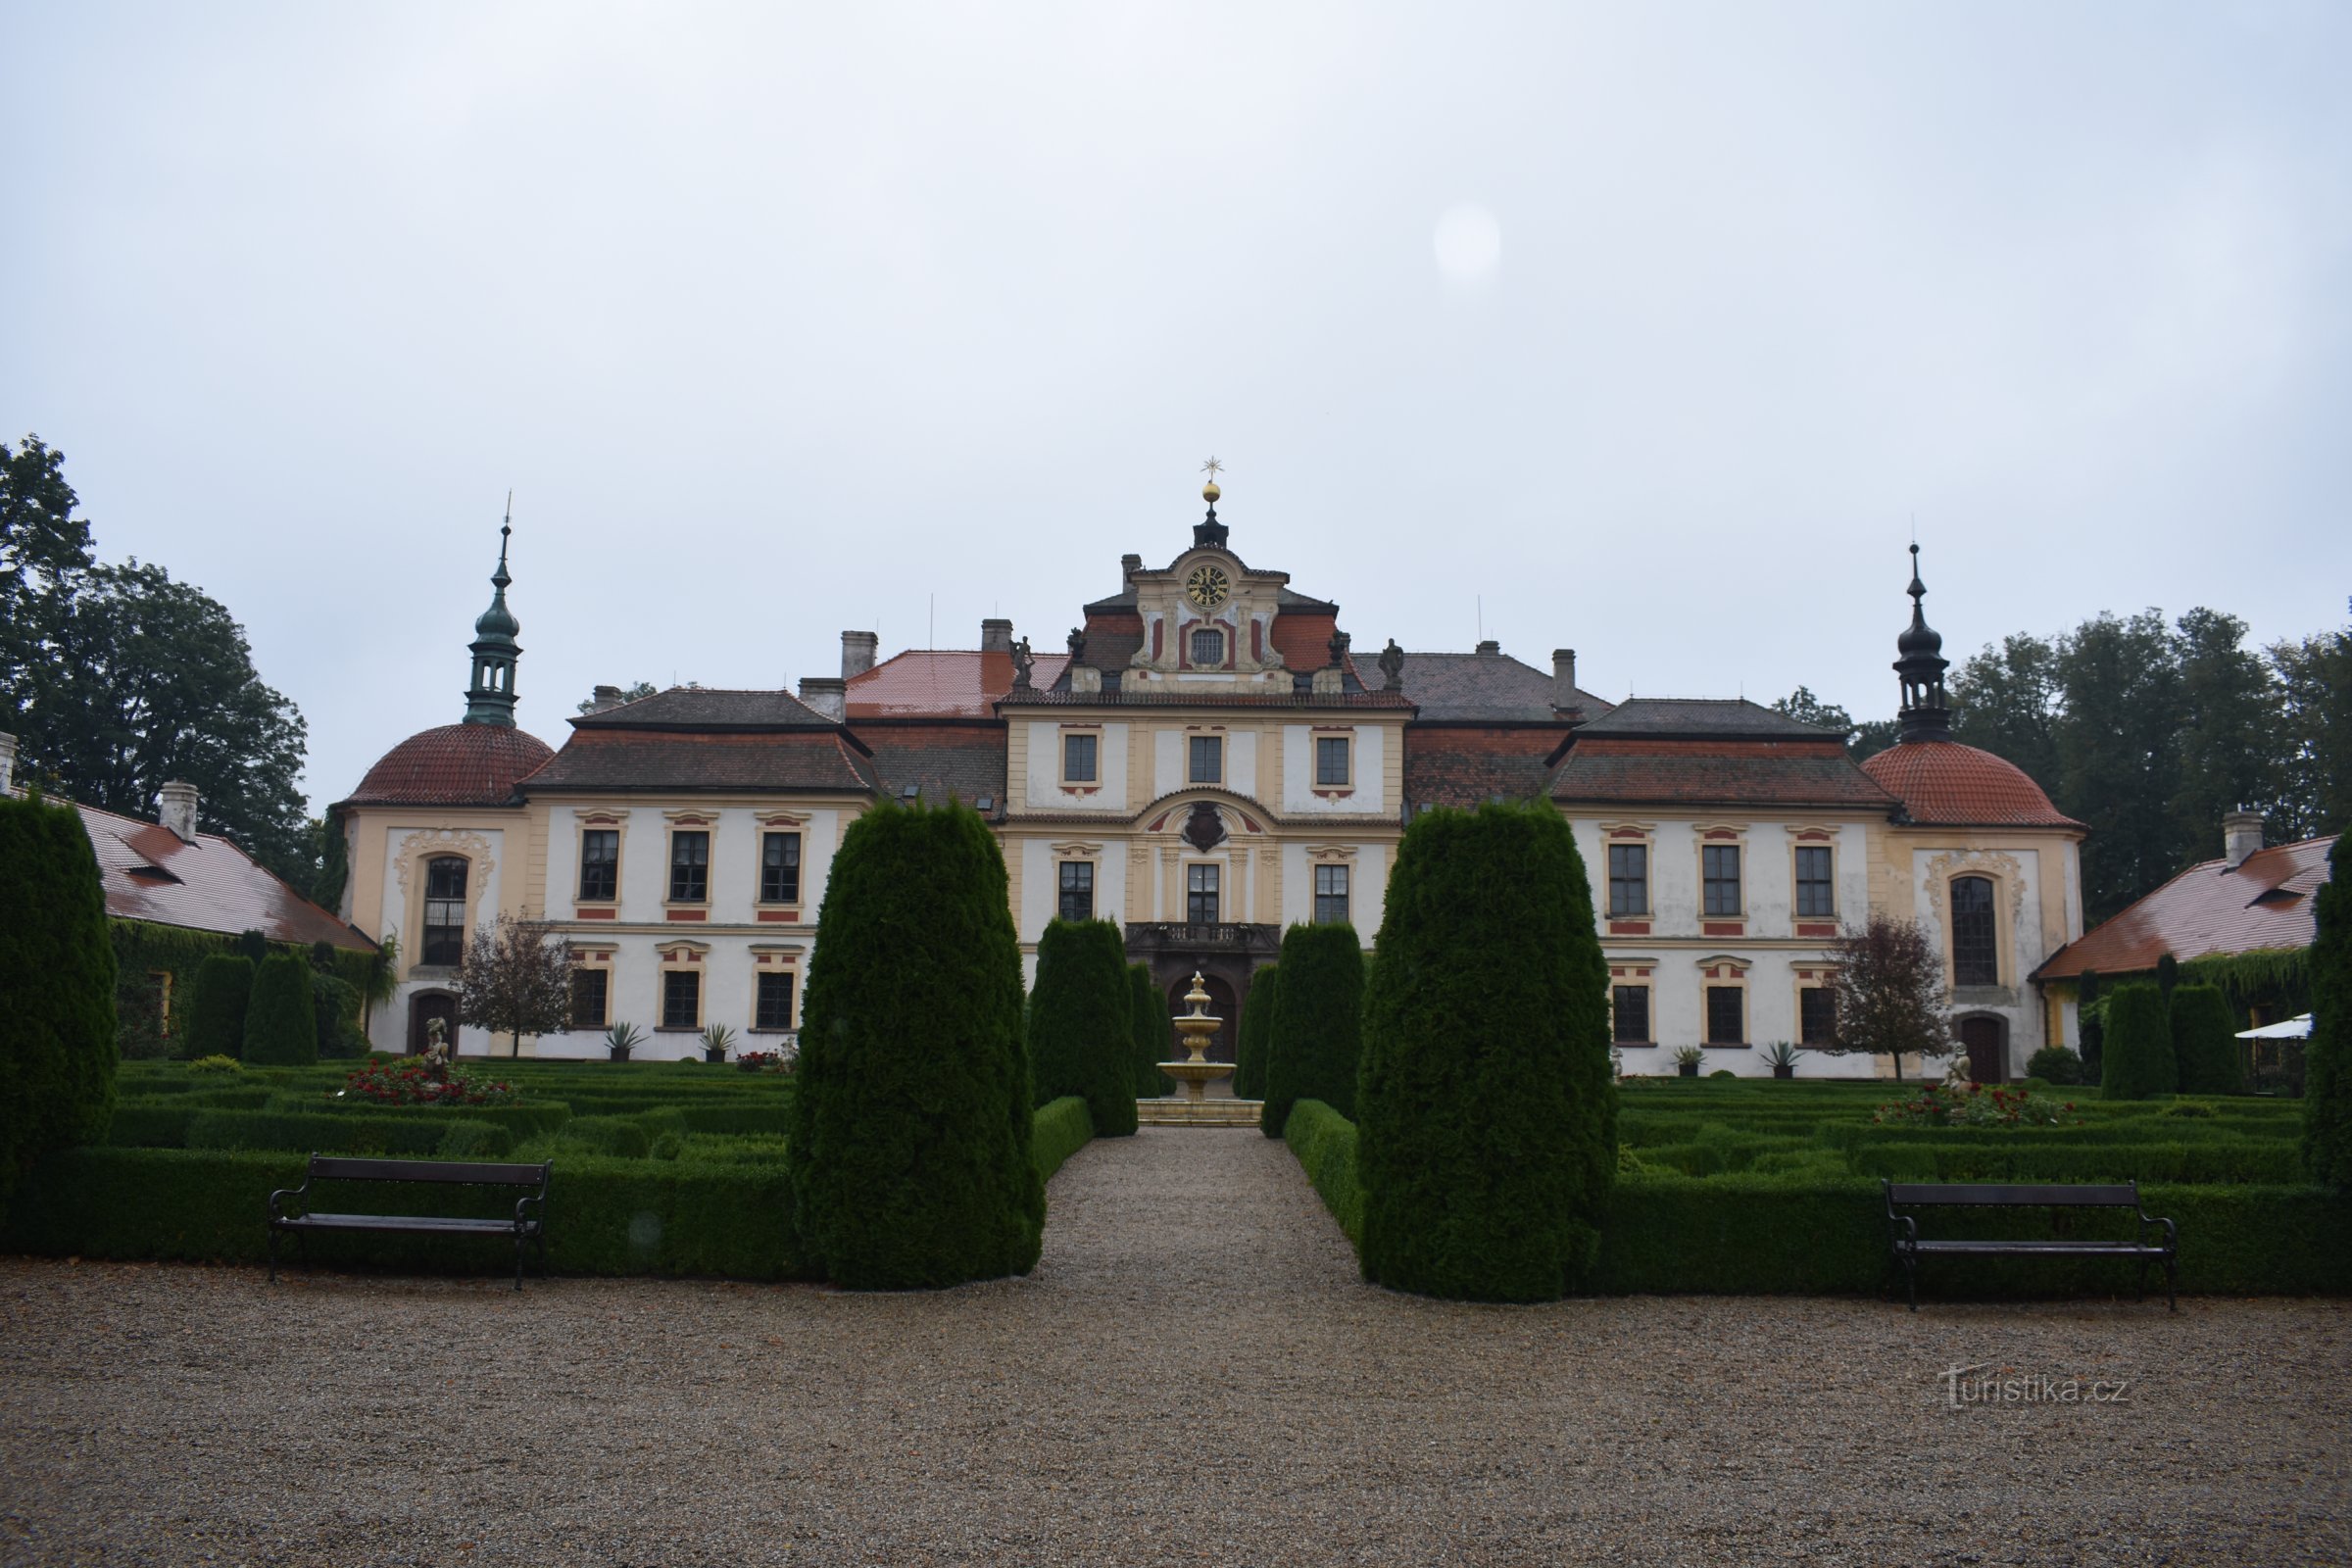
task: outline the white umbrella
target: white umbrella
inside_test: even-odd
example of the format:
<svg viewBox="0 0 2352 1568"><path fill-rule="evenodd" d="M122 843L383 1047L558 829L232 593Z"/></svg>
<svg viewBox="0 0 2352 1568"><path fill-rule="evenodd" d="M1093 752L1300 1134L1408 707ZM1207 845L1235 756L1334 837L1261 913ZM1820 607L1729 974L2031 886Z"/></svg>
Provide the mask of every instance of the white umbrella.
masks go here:
<svg viewBox="0 0 2352 1568"><path fill-rule="evenodd" d="M2306 1013L2288 1020L2237 1033L2236 1038L2257 1040L2307 1039L2312 1031L2312 1014Z"/></svg>

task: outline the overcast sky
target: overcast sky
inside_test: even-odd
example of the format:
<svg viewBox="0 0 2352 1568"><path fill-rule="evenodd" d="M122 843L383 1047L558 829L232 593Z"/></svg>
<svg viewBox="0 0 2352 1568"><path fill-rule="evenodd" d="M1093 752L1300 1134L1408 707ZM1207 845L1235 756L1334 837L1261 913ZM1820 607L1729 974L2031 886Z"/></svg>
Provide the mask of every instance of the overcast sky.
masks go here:
<svg viewBox="0 0 2352 1568"><path fill-rule="evenodd" d="M1358 647L1468 650L1480 629L1538 665L1568 645L1600 694L1782 696L1800 682L1867 716L1886 714L1913 519L1947 652L2143 606L2234 612L2265 641L2343 624L2351 581L2352 9L2338 4L938 7L111 6L18 3L1 30L0 432L61 446L105 558L156 560L224 601L311 725L313 803L336 800L400 737L461 716L468 641L512 487L523 726L554 744L595 681L760 686L836 671L842 628L878 628L884 646L969 647L992 612L1053 648L1133 550L1161 565L1189 541L1202 458L1222 457L1234 549L1341 606Z"/></svg>

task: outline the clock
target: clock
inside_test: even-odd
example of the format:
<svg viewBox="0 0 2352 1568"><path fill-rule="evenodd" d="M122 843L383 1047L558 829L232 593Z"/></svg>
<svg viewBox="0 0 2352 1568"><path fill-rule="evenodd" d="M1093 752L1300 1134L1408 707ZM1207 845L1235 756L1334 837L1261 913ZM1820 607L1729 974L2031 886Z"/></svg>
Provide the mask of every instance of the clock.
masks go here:
<svg viewBox="0 0 2352 1568"><path fill-rule="evenodd" d="M1230 581L1223 568L1211 564L1204 564L1196 567L1188 577L1185 590L1187 598L1201 609L1214 609L1223 604L1230 596Z"/></svg>

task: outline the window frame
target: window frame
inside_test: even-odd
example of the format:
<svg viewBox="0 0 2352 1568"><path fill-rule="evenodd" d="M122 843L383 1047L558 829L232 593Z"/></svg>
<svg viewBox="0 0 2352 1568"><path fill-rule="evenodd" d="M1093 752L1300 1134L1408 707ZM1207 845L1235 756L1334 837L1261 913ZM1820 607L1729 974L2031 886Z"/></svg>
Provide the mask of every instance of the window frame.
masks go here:
<svg viewBox="0 0 2352 1568"><path fill-rule="evenodd" d="M1103 732L1098 727L1063 727L1058 733L1060 747L1059 765L1059 783L1066 788L1088 789L1102 787ZM1090 749L1088 772L1082 776L1072 771L1070 763L1072 747L1083 740Z"/></svg>
<svg viewBox="0 0 2352 1568"><path fill-rule="evenodd" d="M789 1033L796 1029L801 990L795 969L785 967L755 970L750 1032L760 1034ZM782 982L785 988L784 1021L780 1023L762 1022L768 1000L764 993L770 980Z"/></svg>
<svg viewBox="0 0 2352 1568"><path fill-rule="evenodd" d="M1217 623L1196 623L1186 629L1187 665L1192 668L1216 669L1225 667L1233 641L1227 628ZM1213 657L1201 658L1202 639L1214 639Z"/></svg>
<svg viewBox="0 0 2352 1568"><path fill-rule="evenodd" d="M1213 925L1222 923L1221 862L1213 861L1186 861L1186 925ZM1196 916L1202 897L1209 901L1211 917L1204 921ZM1200 885L1204 879L1208 885L1204 890Z"/></svg>
<svg viewBox="0 0 2352 1568"><path fill-rule="evenodd" d="M583 825L578 832L578 858L575 876L575 904L615 905L618 900L620 848L620 831L618 826ZM607 875L608 885L602 893L590 889L591 866L601 868ZM591 859L591 847L604 840L610 840L610 857L600 859Z"/></svg>
<svg viewBox="0 0 2352 1568"><path fill-rule="evenodd" d="M1312 924L1352 924L1351 900L1352 888L1351 867L1345 861L1317 861L1310 867L1312 874ZM1326 874L1337 877L1339 885L1336 893L1326 892L1325 885ZM1336 902L1337 917L1326 911Z"/></svg>
<svg viewBox="0 0 2352 1568"><path fill-rule="evenodd" d="M1700 847L1700 919L1705 920L1744 920L1744 844L1740 842L1707 842L1702 840ZM1729 857L1733 869L1729 878L1717 876L1711 868L1718 855ZM1717 889L1727 882L1732 890L1732 908L1717 908Z"/></svg>
<svg viewBox="0 0 2352 1568"><path fill-rule="evenodd" d="M1741 1049L1750 1045L1747 1035L1749 1026L1746 990L1743 980L1705 979L1701 983L1701 1045L1709 1049ZM1729 995L1738 1010L1738 1039L1717 1039L1716 998L1720 993Z"/></svg>
<svg viewBox="0 0 2352 1568"><path fill-rule="evenodd" d="M1650 1047L1655 1045L1655 1001L1651 982L1639 979L1623 982L1612 977L1610 1003L1611 1034L1612 1045L1622 1047ZM1642 1033L1628 1036L1621 998L1638 992L1642 999Z"/></svg>
<svg viewBox="0 0 2352 1568"><path fill-rule="evenodd" d="M1800 843L1791 847L1792 918L1800 920L1815 921L1833 921L1838 918L1837 889L1837 858L1834 845L1818 843ZM1808 856L1820 856L1823 868L1821 877L1809 879L1805 874ZM1818 888L1827 907L1809 908L1805 905L1808 890Z"/></svg>
<svg viewBox="0 0 2352 1568"><path fill-rule="evenodd" d="M1650 897L1649 843L1630 841L1606 843L1607 913L1612 918L1647 918L1650 914ZM1638 876L1620 876L1617 859L1621 852L1641 858L1641 868ZM1621 883L1637 884L1639 889L1638 907L1619 907L1619 888Z"/></svg>
<svg viewBox="0 0 2352 1568"><path fill-rule="evenodd" d="M1310 764L1313 775L1312 788L1317 791L1346 792L1354 789L1355 736L1351 730L1344 733L1315 732L1310 735L1312 754ZM1340 759L1339 778L1325 777L1326 748L1335 748Z"/></svg>
<svg viewBox="0 0 2352 1568"><path fill-rule="evenodd" d="M1098 862L1088 858L1070 857L1056 859L1056 918L1067 920L1091 920L1095 918L1096 898L1098 879ZM1071 907L1073 894L1084 897L1084 912L1072 914ZM1083 886L1074 885L1073 873L1079 873Z"/></svg>
<svg viewBox="0 0 2352 1568"><path fill-rule="evenodd" d="M702 823L672 827L668 835L668 852L665 905L704 907L711 903L711 841L714 835L712 827ZM680 892L680 872L699 870L701 877L700 896ZM679 858L682 843L691 839L700 840L701 856L699 862L682 862Z"/></svg>
<svg viewBox="0 0 2352 1568"><path fill-rule="evenodd" d="M1837 1045L1836 1008L1836 991L1834 985L1821 981L1799 980L1797 987L1797 1046L1812 1049L1829 1049ZM1827 1024L1823 1037L1816 1039L1809 1036L1807 1007L1809 1000L1817 997L1821 999L1819 1005L1827 1009Z"/></svg>
<svg viewBox="0 0 2352 1568"><path fill-rule="evenodd" d="M698 967L682 964L664 965L662 971L661 1004L661 1021L657 1027L658 1032L677 1032L699 1033L703 1026L702 1021L706 988L703 984L704 976ZM672 1008L677 983L682 981L692 982L694 1003L692 1020L684 1023L672 1021Z"/></svg>
<svg viewBox="0 0 2352 1568"><path fill-rule="evenodd" d="M603 963L575 963L570 976L570 1029L606 1029L612 1021L612 969ZM581 994L584 984L592 979L595 983L598 1004L595 1017L585 1016L581 1004Z"/></svg>
<svg viewBox="0 0 2352 1568"><path fill-rule="evenodd" d="M806 846L804 833L799 826L775 826L762 824L759 832L760 869L760 906L770 907L796 907L803 905L805 894ZM772 866L767 858L771 840L789 839L788 862ZM773 872L789 869L791 879L790 897L775 897L771 891Z"/></svg>
<svg viewBox="0 0 2352 1568"><path fill-rule="evenodd" d="M1225 784L1224 751L1226 737L1221 734L1191 733L1187 737L1186 787L1221 787ZM1207 776L1203 776L1200 765L1204 747L1212 767Z"/></svg>
<svg viewBox="0 0 2352 1568"><path fill-rule="evenodd" d="M1949 878L1944 899L1951 986L1956 990L1964 987L1973 989L1997 988L2002 984L2001 949L1999 911L1999 884L1994 877L1973 870ZM1977 947L1976 922L1982 920L1983 978L1972 978L1979 954L1969 952L1970 972L1963 973L1963 912L1958 906L1963 885L1974 883L1984 887L1984 907L1966 912L1972 930L1966 945L1970 950Z"/></svg>
<svg viewBox="0 0 2352 1568"><path fill-rule="evenodd" d="M440 852L424 858L420 869L421 896L419 913L418 967L441 969L460 967L463 963L472 899L475 893L469 857ZM458 867L459 884L455 894L434 892L434 877L439 868L450 865ZM454 942L454 956L445 958L435 957L435 931L452 933L449 940ZM436 905L446 913L454 907L455 923L434 921Z"/></svg>

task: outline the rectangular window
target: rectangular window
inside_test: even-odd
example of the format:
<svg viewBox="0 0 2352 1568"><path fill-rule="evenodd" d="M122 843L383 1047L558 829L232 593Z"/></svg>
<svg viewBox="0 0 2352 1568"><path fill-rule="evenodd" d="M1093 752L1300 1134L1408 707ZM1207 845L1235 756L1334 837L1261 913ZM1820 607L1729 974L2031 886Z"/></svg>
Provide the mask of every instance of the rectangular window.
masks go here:
<svg viewBox="0 0 2352 1568"><path fill-rule="evenodd" d="M708 903L709 832L699 830L683 831L672 833L669 892L670 903Z"/></svg>
<svg viewBox="0 0 2352 1568"><path fill-rule="evenodd" d="M1652 1042L1650 1023L1650 992L1648 986L1617 986L1612 991L1613 1039L1616 1044L1646 1045Z"/></svg>
<svg viewBox="0 0 2352 1568"><path fill-rule="evenodd" d="M1341 865L1317 865L1314 869L1314 922L1320 924L1345 924L1350 921L1348 866Z"/></svg>
<svg viewBox="0 0 2352 1568"><path fill-rule="evenodd" d="M1799 990L1799 1043L1812 1048L1835 1044L1837 1028L1835 991L1828 987L1804 987Z"/></svg>
<svg viewBox="0 0 2352 1568"><path fill-rule="evenodd" d="M578 901L583 902L611 902L617 898L617 874L618 831L610 829L591 829L581 833L581 858L578 886Z"/></svg>
<svg viewBox="0 0 2352 1568"><path fill-rule="evenodd" d="M790 973L762 973L758 975L754 1023L754 1029L764 1031L787 1031L792 1028L793 1003L795 977Z"/></svg>
<svg viewBox="0 0 2352 1568"><path fill-rule="evenodd" d="M1188 922L1195 925L1207 925L1219 923L1219 866L1212 864L1196 864L1188 867Z"/></svg>
<svg viewBox="0 0 2352 1568"><path fill-rule="evenodd" d="M1191 633L1191 663L1198 666L1215 667L1223 664L1225 644L1223 633L1215 629L1198 629Z"/></svg>
<svg viewBox="0 0 2352 1568"><path fill-rule="evenodd" d="M1222 738L1217 736L1195 736L1190 738L1190 759L1189 781L1195 784L1216 784L1222 782Z"/></svg>
<svg viewBox="0 0 2352 1568"><path fill-rule="evenodd" d="M1796 914L1805 918L1832 918L1836 915L1831 850L1827 848L1800 848L1795 851L1796 898Z"/></svg>
<svg viewBox="0 0 2352 1568"><path fill-rule="evenodd" d="M1744 1007L1744 989L1738 986L1711 986L1706 988L1706 1045L1737 1046L1745 1044Z"/></svg>
<svg viewBox="0 0 2352 1568"><path fill-rule="evenodd" d="M1999 985L1993 883L1985 877L1968 876L1955 879L1950 887L1953 985L1987 987Z"/></svg>
<svg viewBox="0 0 2352 1568"><path fill-rule="evenodd" d="M1058 914L1061 919L1074 921L1089 920L1094 917L1094 863L1089 861L1066 860L1059 862L1059 896Z"/></svg>
<svg viewBox="0 0 2352 1568"><path fill-rule="evenodd" d="M1648 914L1646 845L1610 845L1608 851L1609 882L1609 913L1614 916L1640 916Z"/></svg>
<svg viewBox="0 0 2352 1568"><path fill-rule="evenodd" d="M1063 779L1075 783L1095 783L1098 776L1098 736L1091 733L1063 735Z"/></svg>
<svg viewBox="0 0 2352 1568"><path fill-rule="evenodd" d="M602 1029L609 1024L610 972L602 968L578 967L571 974L571 1028L576 1029Z"/></svg>
<svg viewBox="0 0 2352 1568"><path fill-rule="evenodd" d="M762 835L761 902L771 904L798 904L801 898L801 835L797 832L769 832Z"/></svg>
<svg viewBox="0 0 2352 1568"><path fill-rule="evenodd" d="M1350 781L1350 740L1346 736L1316 737L1316 783L1318 787L1347 787Z"/></svg>
<svg viewBox="0 0 2352 1568"><path fill-rule="evenodd" d="M464 858L438 857L427 862L422 936L418 960L424 965L454 967L463 963L465 907L468 863Z"/></svg>
<svg viewBox="0 0 2352 1568"><path fill-rule="evenodd" d="M662 1027L669 1029L696 1029L701 1027L701 972L691 969L671 969L663 971Z"/></svg>
<svg viewBox="0 0 2352 1568"><path fill-rule="evenodd" d="M1702 849L1703 896L1703 914L1709 917L1740 917L1743 908L1740 884L1740 852L1738 846L1707 846Z"/></svg>

